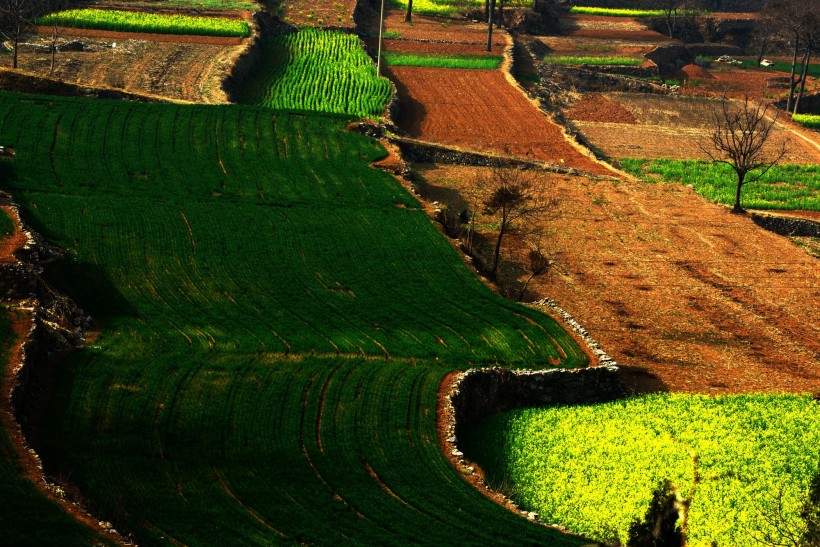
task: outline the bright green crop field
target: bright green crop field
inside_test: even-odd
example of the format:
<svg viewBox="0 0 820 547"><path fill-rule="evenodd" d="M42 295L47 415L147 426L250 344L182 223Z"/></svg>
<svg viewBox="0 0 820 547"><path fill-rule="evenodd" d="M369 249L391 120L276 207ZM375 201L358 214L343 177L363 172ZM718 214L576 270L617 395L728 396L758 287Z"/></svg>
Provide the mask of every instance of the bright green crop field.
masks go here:
<svg viewBox="0 0 820 547"><path fill-rule="evenodd" d="M773 525L784 524L793 531L798 529L802 498L820 462L820 406L809 396L780 395L696 396L680 394L664 394L589 406L528 409L493 416L463 436L463 451L483 465L494 485L503 485L525 509L539 512L540 518L605 541L627 540L629 524L644 515L658 481L669 479L685 498L691 493L696 463L698 478L689 514L688 546L749 546L765 536L781 540ZM777 522L767 517L779 503L786 520Z"/></svg>
<svg viewBox="0 0 820 547"><path fill-rule="evenodd" d="M241 102L275 108L296 109L375 117L381 115L392 94L392 88L388 79L377 76L373 60L363 51L359 38L354 35L339 32L314 29L304 29L298 32L271 39L263 45L261 57L253 72L243 84Z"/></svg>
<svg viewBox="0 0 820 547"><path fill-rule="evenodd" d="M484 0L414 0L413 5L413 13L428 15L453 15L461 11L470 9L483 8L484 4ZM505 7L528 6L532 4L532 0L509 0L505 2ZM406 10L408 4L407 0L388 0L392 5Z"/></svg>
<svg viewBox="0 0 820 547"><path fill-rule="evenodd" d="M649 17L661 17L665 16L665 10L659 10L632 9L612 8L591 7L579 6L572 6L569 13L583 15L638 18Z"/></svg>
<svg viewBox="0 0 820 547"><path fill-rule="evenodd" d="M776 165L757 182L744 185L741 196L741 205L752 209L785 210L803 210L820 211L820 172L815 165ZM734 196L737 180L733 170L728 165L695 160L663 160L623 159L619 161L624 170L647 181L662 181L693 185L698 193L714 202L730 205L734 203Z"/></svg>
<svg viewBox="0 0 820 547"><path fill-rule="evenodd" d="M446 55L404 52L392 52L388 51L383 53L386 64L393 66L412 66L442 68L475 69L495 70L501 66L503 58L499 56L461 55Z"/></svg>
<svg viewBox="0 0 820 547"><path fill-rule="evenodd" d="M233 19L160 14L111 10L85 9L75 9L50 14L37 19L38 25L51 25L56 22L59 26L127 32L236 37L248 37L250 30L247 22Z"/></svg>
<svg viewBox="0 0 820 547"><path fill-rule="evenodd" d="M792 120L800 124L810 128L816 129L820 129L820 115L802 114L796 114L792 116Z"/></svg>
<svg viewBox="0 0 820 547"><path fill-rule="evenodd" d="M586 356L552 319L494 295L467 269L452 246L437 232L416 200L393 178L368 166L386 152L373 140L344 130L350 118L235 106L206 107L1 95L0 134L16 146L15 175L2 183L21 205L28 223L67 252L68 258L49 267L48 277L103 325L99 339L66 357L59 369L56 394L47 415L44 454L83 491L93 509L144 544L175 542L192 545L291 543L580 545L584 542L532 524L502 509L473 489L440 451L435 424L437 387L447 371L496 363L520 367L586 364Z"/></svg>
<svg viewBox="0 0 820 547"><path fill-rule="evenodd" d="M601 56L546 56L543 60L549 63L569 65L599 65L606 66L610 65L623 66L639 66L643 63L643 59L627 57Z"/></svg>

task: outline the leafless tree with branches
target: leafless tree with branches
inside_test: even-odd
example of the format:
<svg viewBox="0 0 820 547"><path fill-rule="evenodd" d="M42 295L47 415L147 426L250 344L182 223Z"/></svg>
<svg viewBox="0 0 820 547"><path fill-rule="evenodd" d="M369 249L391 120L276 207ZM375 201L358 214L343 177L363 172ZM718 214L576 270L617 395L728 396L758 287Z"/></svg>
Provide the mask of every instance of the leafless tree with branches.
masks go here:
<svg viewBox="0 0 820 547"><path fill-rule="evenodd" d="M18 68L18 53L20 40L24 33L30 29L40 4L37 0L0 0L0 32L5 39L11 42L13 51L13 62L12 66L14 69Z"/></svg>
<svg viewBox="0 0 820 547"><path fill-rule="evenodd" d="M721 101L721 105L713 111L713 129L706 144L700 142L700 148L714 162L724 163L732 167L737 177L735 199L732 212L737 213L745 212L740 206L741 190L744 185L758 180L784 157L788 143L784 141L779 149L770 153L764 147L771 135L778 117L778 111L766 103L761 99L755 102L747 96L738 106L734 106L724 97ZM769 116L771 110L774 114Z"/></svg>
<svg viewBox="0 0 820 547"><path fill-rule="evenodd" d="M520 224L543 216L557 205L557 200L546 197L544 180L534 171L512 168L494 168L487 185L488 195L483 201L483 213L498 218L498 229L489 276L494 280L497 276L501 250L505 236L518 228Z"/></svg>

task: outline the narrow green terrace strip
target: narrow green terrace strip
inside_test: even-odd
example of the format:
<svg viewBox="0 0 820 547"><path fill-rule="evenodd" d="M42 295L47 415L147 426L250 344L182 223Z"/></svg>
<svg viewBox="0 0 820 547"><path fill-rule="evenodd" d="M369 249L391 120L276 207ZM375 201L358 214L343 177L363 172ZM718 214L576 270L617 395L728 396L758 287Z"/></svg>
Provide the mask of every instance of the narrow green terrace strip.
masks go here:
<svg viewBox="0 0 820 547"><path fill-rule="evenodd" d="M392 88L389 80L378 76L372 59L366 54L358 37L340 32L315 29L304 29L297 32L269 39L262 44L260 58L251 74L244 80L239 102L279 109L308 110L366 117L376 117L382 114L392 94Z"/></svg>
<svg viewBox="0 0 820 547"><path fill-rule="evenodd" d="M799 529L802 498L820 462L820 406L809 396L777 395L696 396L683 394L663 394L597 405L520 410L491 417L469 433L463 451L483 463L493 485L504 485L524 509L538 512L543 519L561 524L605 542L627 541L629 524L644 515L658 481L670 480L684 499L693 492L689 518L687 544L697 546L745 547L757 544L760 538L770 537L769 545L788 544L775 527L794 532Z"/></svg>
<svg viewBox="0 0 820 547"><path fill-rule="evenodd" d="M454 15L465 10L482 8L484 4L484 0L413 0L413 13L427 15ZM523 7L532 5L532 0L509 0L505 2L505 7ZM408 0L389 0L390 4L398 8L406 9L408 4Z"/></svg>
<svg viewBox="0 0 820 547"><path fill-rule="evenodd" d="M641 18L650 17L664 17L667 13L663 10L654 10L632 9L573 6L570 10L570 14L617 17Z"/></svg>
<svg viewBox="0 0 820 547"><path fill-rule="evenodd" d="M169 15L111 10L75 9L50 14L37 19L38 25L50 25L56 22L58 25L67 27L125 32L234 37L246 37L250 34L248 22L224 18L199 17L180 15Z"/></svg>
<svg viewBox="0 0 820 547"><path fill-rule="evenodd" d="M387 64L391 66L406 66L429 67L455 69L479 69L490 70L500 68L503 58L499 56L457 55L442 55L406 52L384 52L384 58Z"/></svg>
<svg viewBox="0 0 820 547"><path fill-rule="evenodd" d="M436 428L437 388L447 372L474 366L550 367L586 365L587 357L567 333L548 316L500 298L481 283L432 224L418 202L392 177L369 166L386 152L377 142L345 129L352 118L237 106L184 106L0 94L0 133L16 146L15 173L3 185L19 202L30 224L68 254L48 269L50 279L102 325L99 338L62 361L44 430L45 454L119 530L132 533L137 544L234 545L292 544L583 545L586 541L535 525L491 502L466 482L441 451Z"/></svg>
<svg viewBox="0 0 820 547"><path fill-rule="evenodd" d="M801 210L820 211L820 173L815 165L776 165L757 182L744 185L742 196L742 206L755 209L784 210ZM732 205L737 180L733 170L727 165L694 160L663 160L623 159L619 161L623 169L644 180L651 181L687 184L692 184L698 193L711 201L728 205Z"/></svg>
<svg viewBox="0 0 820 547"><path fill-rule="evenodd" d="M546 56L543 60L549 63L568 65L597 65L630 66L639 66L643 64L643 59L627 57L583 56Z"/></svg>
<svg viewBox="0 0 820 547"><path fill-rule="evenodd" d="M806 127L816 129L820 129L820 115L802 114L796 114L792 116L792 120Z"/></svg>

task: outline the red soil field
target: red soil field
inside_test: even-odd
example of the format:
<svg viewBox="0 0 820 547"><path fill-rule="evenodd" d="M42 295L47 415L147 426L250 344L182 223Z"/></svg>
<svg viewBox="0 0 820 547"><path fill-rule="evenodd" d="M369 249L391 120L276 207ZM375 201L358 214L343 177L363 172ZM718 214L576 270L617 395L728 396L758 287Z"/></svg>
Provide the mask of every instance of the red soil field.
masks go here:
<svg viewBox="0 0 820 547"><path fill-rule="evenodd" d="M610 99L603 95L595 93L583 94L565 113L566 117L570 120L628 124L636 124L637 122L632 113L617 102Z"/></svg>
<svg viewBox="0 0 820 547"><path fill-rule="evenodd" d="M560 214L543 224L550 241L550 251L558 261L551 276L534 280L532 299L548 296L573 315L624 369L636 388L705 393L758 392L810 392L820 390L820 267L817 260L783 237L759 228L746 216L733 215L724 207L710 203L686 187L625 181L596 180L547 174L546 185L560 201ZM455 195L468 195L470 181L489 174L485 168L430 166L419 169L426 184L421 188L424 197L450 204ZM501 279L523 283L523 269L506 266ZM512 254L523 262L526 247L510 238Z"/></svg>
<svg viewBox="0 0 820 547"><path fill-rule="evenodd" d="M691 97L648 96L620 93L586 95L580 100L578 110L574 107L567 111L567 116L590 144L611 158L682 159L708 159L698 144L705 143L712 126L711 112L717 105L716 101ZM768 150L773 152L784 140L788 140L788 147L783 162L788 163L809 164L820 163L820 148L811 132L795 124L779 122L767 146ZM609 119L615 114L609 114L621 109L627 110L634 118L638 125L620 120Z"/></svg>
<svg viewBox="0 0 820 547"><path fill-rule="evenodd" d="M401 104L397 124L411 137L464 148L499 152L547 162L557 163L598 174L612 174L607 168L582 154L565 139L560 128L536 108L523 93L511 86L501 71L444 69L413 67L390 67L386 73L396 82Z"/></svg>

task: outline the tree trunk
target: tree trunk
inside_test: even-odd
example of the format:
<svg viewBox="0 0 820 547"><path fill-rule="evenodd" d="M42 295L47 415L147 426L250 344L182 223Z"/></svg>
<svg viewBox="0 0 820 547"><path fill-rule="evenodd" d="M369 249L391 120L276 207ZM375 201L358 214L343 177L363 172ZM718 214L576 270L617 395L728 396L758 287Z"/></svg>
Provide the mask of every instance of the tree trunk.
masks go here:
<svg viewBox="0 0 820 547"><path fill-rule="evenodd" d="M799 36L795 35L795 45L793 54L793 58L790 75L790 83L787 100L786 111L789 112L791 111L793 95L795 86L794 76L795 76L797 60L799 45Z"/></svg>
<svg viewBox="0 0 820 547"><path fill-rule="evenodd" d="M19 42L17 38L15 37L13 41L13 69L17 69L18 67L18 48Z"/></svg>
<svg viewBox="0 0 820 547"><path fill-rule="evenodd" d="M757 65L759 68L761 64L764 56L765 55L765 51L768 44L768 37L766 37L762 39L762 40L757 59Z"/></svg>
<svg viewBox="0 0 820 547"><path fill-rule="evenodd" d="M505 210L502 214L502 219L493 257L493 262L490 274L491 279L495 280L497 275L498 266L500 261L500 251L503 237L507 227L507 214Z"/></svg>
<svg viewBox="0 0 820 547"><path fill-rule="evenodd" d="M498 8L498 13L497 28L501 30L503 23L503 18L504 0L497 0L499 1Z"/></svg>
<svg viewBox="0 0 820 547"><path fill-rule="evenodd" d="M740 203L741 189L744 182L745 175L738 174L738 181L736 189L734 205L732 211L734 213L743 213L744 211L741 206Z"/></svg>
<svg viewBox="0 0 820 547"><path fill-rule="evenodd" d="M800 89L796 98L794 106L793 114L799 113L799 104L804 94L807 76L807 73L811 58L811 49L807 48L804 56L802 68L802 72L800 80Z"/></svg>
<svg viewBox="0 0 820 547"><path fill-rule="evenodd" d="M495 0L490 0L490 4L488 24L487 52L492 52L492 45L493 23L493 15L495 8Z"/></svg>
<svg viewBox="0 0 820 547"><path fill-rule="evenodd" d="M408 23L412 22L412 12L413 0L408 0L408 5L406 13L405 22L409 22Z"/></svg>
<svg viewBox="0 0 820 547"><path fill-rule="evenodd" d="M522 303L523 297L527 289L529 284L534 277L536 275L532 272L526 281L520 292L517 301Z"/></svg>
<svg viewBox="0 0 820 547"><path fill-rule="evenodd" d="M490 0L485 0L484 4L486 4L484 8L487 19L487 21L491 21L490 6Z"/></svg>

